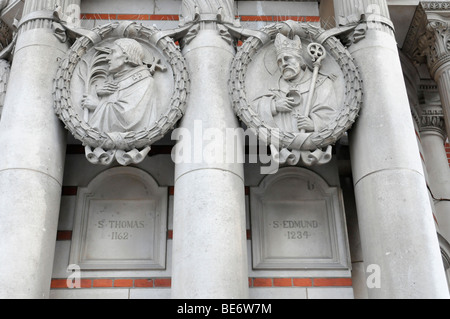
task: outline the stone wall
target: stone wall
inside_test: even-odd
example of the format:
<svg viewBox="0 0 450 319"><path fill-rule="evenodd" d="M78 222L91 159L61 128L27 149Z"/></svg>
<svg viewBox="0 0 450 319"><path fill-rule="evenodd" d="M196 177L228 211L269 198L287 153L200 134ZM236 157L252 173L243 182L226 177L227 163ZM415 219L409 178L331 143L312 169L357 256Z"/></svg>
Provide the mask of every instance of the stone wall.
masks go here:
<svg viewBox="0 0 450 319"><path fill-rule="evenodd" d="M171 148L170 141L161 141L154 147L147 160L136 166L155 178L159 185L168 187L168 211L166 265L166 270L93 270L80 272L79 288L67 288L67 279L73 274L69 261L74 225L74 218L79 187L86 187L93 178L107 169L104 167L94 166L86 161L83 148L76 144L69 144L66 157L66 167L58 229L50 296L52 298L126 298L133 299L138 298L165 299L171 296L172 240L173 198L176 191L173 184L174 165L170 155ZM360 258L357 238L351 237L350 242L356 275L347 270L310 271L294 270L252 270L252 239L249 198L250 188L258 185L264 176L259 174L259 166L249 164L245 166L246 182L246 217L249 284L249 297L255 299L270 299L285 298L290 299L355 298L353 282L360 271ZM330 183L336 185L340 184L336 162L316 171L326 177ZM346 214L354 217L351 206L346 201ZM348 227L353 227L351 220Z"/></svg>
<svg viewBox="0 0 450 319"><path fill-rule="evenodd" d="M166 270L101 270L81 271L80 276L79 287L68 289L67 280L73 273L68 262L72 243L77 196L80 187L86 187L95 176L106 170L106 168L91 165L84 159L84 148L69 136L66 158L63 191L51 288L51 298L169 298L171 289L172 247L173 230L172 229L174 189L174 164L171 159L170 154L173 143L167 137L153 146L148 159L136 166L152 176L160 186L168 187L168 210L166 264ZM245 186L248 263L250 298L260 299L269 298L311 298L355 298L351 269L337 270L255 270L252 266L252 239L249 198L250 188L258 185L264 176L259 173L259 165L245 165ZM147 25L154 25L163 30L178 27L181 1L117 1L92 1L84 0L81 6L81 25L87 29L116 20L132 20ZM309 22L315 24L320 22L318 6L317 2L237 1L237 9L236 16L244 27L256 30L274 22L289 20ZM316 170L323 177L333 186L340 186L338 162L334 161L330 164ZM359 239L355 235L350 240L353 261L357 271L352 275L357 282L364 282L359 279L362 259L359 250ZM349 227L354 228L355 214L351 190L347 189L346 202L350 223Z"/></svg>

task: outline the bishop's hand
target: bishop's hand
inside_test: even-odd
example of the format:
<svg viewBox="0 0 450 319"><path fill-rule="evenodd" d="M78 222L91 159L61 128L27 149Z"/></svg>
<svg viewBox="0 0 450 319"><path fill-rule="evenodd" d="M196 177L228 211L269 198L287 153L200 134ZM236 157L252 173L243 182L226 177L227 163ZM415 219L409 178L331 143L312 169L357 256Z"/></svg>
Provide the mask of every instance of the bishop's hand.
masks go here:
<svg viewBox="0 0 450 319"><path fill-rule="evenodd" d="M99 96L106 96L110 95L114 93L118 90L119 87L117 83L113 82L105 82L102 87L97 90L98 97Z"/></svg>
<svg viewBox="0 0 450 319"><path fill-rule="evenodd" d="M82 99L81 104L83 108L86 108L90 110L94 110L98 105L99 103L99 99L95 96L89 94L85 94Z"/></svg>
<svg viewBox="0 0 450 319"><path fill-rule="evenodd" d="M292 112L294 105L293 106L294 100L294 99L290 97L281 97L275 100L275 108L278 113L285 113Z"/></svg>
<svg viewBox="0 0 450 319"><path fill-rule="evenodd" d="M306 116L305 116L302 115L297 117L297 125L299 130L305 130L306 132L310 132L314 131L314 123L312 119Z"/></svg>

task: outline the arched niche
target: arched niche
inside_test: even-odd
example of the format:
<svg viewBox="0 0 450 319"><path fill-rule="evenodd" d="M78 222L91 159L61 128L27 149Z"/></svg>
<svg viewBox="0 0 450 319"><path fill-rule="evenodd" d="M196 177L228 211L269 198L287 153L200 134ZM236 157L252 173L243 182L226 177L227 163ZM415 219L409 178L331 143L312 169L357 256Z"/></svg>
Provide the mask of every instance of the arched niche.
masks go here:
<svg viewBox="0 0 450 319"><path fill-rule="evenodd" d="M160 187L151 175L139 169L130 167L117 167L106 170L93 179L87 187L83 187L78 189L70 259L70 263L79 265L82 270L95 269L112 270L117 269L165 269L166 265L167 201L168 194L167 187Z"/></svg>
<svg viewBox="0 0 450 319"><path fill-rule="evenodd" d="M330 187L318 174L303 168L282 168L277 174L269 175L263 179L259 186L250 188L250 202L252 233L252 243L253 269L350 269L349 252L343 202L340 189L336 187Z"/></svg>

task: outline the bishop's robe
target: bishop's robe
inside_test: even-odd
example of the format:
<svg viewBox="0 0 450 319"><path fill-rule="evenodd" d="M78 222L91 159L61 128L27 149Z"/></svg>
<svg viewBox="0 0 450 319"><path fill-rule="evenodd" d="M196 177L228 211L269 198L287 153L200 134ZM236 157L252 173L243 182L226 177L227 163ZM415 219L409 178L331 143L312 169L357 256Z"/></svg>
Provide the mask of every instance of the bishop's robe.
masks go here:
<svg viewBox="0 0 450 319"><path fill-rule="evenodd" d="M310 88L312 73L308 70L304 77L299 83L287 81L281 78L279 82L279 88L270 90L267 94L259 97L254 100L254 105L262 120L268 125L272 127L277 128L284 132L294 133L296 137L289 148L300 150L305 140L313 133L318 132L327 127L336 116L336 96L332 80L328 77L323 75L319 75L317 81L310 108L309 114L305 114L305 110ZM278 112L275 107L275 103L278 98L287 96L291 92L295 92L300 103L293 108L291 112ZM310 132L301 133L298 127L296 115L300 115L309 116L314 123L314 132Z"/></svg>
<svg viewBox="0 0 450 319"><path fill-rule="evenodd" d="M113 81L118 84L118 88L113 94L101 97L99 104L90 118L89 123L93 128L101 132L109 133L116 132L142 131L149 127L152 123L156 121L156 106L155 85L154 80L146 66L140 66L121 74L115 75Z"/></svg>

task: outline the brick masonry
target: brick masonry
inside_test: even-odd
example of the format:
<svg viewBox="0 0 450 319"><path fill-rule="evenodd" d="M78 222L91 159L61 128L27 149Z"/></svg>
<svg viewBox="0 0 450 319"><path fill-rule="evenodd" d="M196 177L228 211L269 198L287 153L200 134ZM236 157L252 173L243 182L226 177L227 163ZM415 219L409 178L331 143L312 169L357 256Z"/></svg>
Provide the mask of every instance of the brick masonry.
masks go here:
<svg viewBox="0 0 450 319"><path fill-rule="evenodd" d="M249 288L280 287L352 287L352 278L293 278L289 277L285 278L264 278L254 277L248 279ZM85 279L80 279L78 288L160 288L171 288L171 278L87 278ZM64 289L68 288L66 279L55 279L57 278L51 280L51 289Z"/></svg>
<svg viewBox="0 0 450 319"><path fill-rule="evenodd" d="M148 20L159 21L179 21L179 15L169 14L121 14L99 13L81 13L81 19L86 20L137 20L144 21ZM275 16L267 15L263 16L243 15L240 16L236 16L236 18L244 22L248 22L250 21L254 22L261 21L273 22L290 20L302 22L319 22L321 17L315 16Z"/></svg>
<svg viewBox="0 0 450 319"><path fill-rule="evenodd" d="M80 279L78 288L171 288L171 278L89 278L87 279ZM63 289L68 288L67 283L67 279L52 279L51 284L51 289Z"/></svg>

